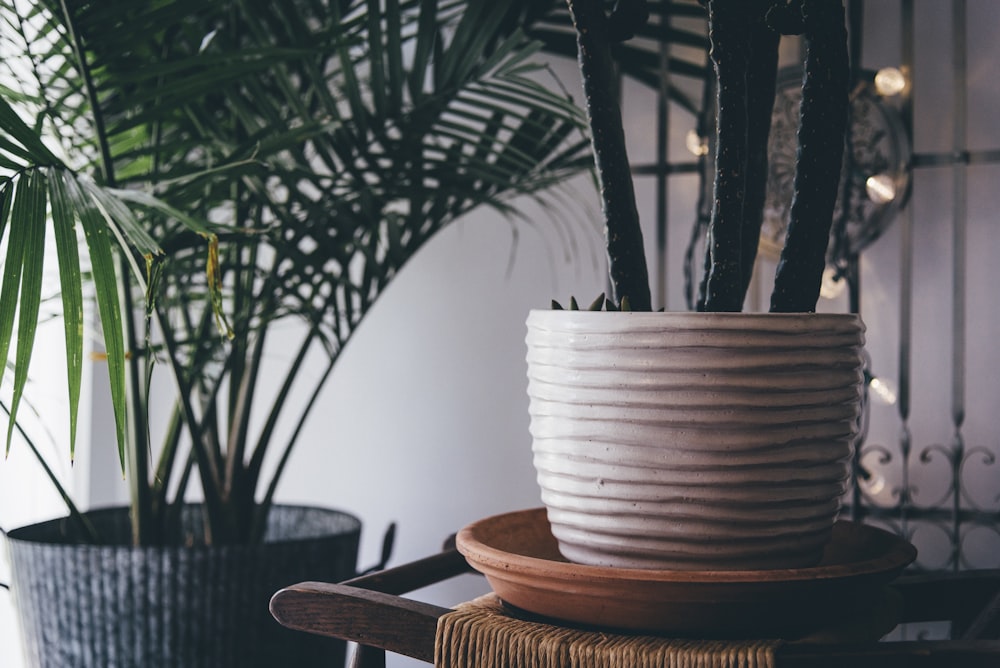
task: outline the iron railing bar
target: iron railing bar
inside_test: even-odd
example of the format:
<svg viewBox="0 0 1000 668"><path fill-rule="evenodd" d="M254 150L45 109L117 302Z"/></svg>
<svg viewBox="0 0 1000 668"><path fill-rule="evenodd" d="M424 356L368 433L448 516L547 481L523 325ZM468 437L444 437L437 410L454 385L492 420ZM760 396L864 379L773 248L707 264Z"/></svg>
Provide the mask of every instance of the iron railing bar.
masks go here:
<svg viewBox="0 0 1000 668"><path fill-rule="evenodd" d="M910 504L910 481L909 470L911 446L911 436L909 428L913 299L913 258L914 252L912 231L914 220L912 207L905 207L900 214L900 285L897 410L901 422L899 439L902 462L902 481L898 493L901 512L901 529L903 536L908 538L907 511ZM901 120L907 135L913 137L913 115L915 40L914 0L901 0L901 66L912 83L901 101Z"/></svg>
<svg viewBox="0 0 1000 668"><path fill-rule="evenodd" d="M697 173L700 168L699 164L696 162L675 163L659 165L655 163L637 164L632 166L631 173L636 176L656 176L662 174L667 176L671 175L680 174Z"/></svg>
<svg viewBox="0 0 1000 668"><path fill-rule="evenodd" d="M911 156L910 168L943 167L959 164L970 165L979 165L1000 162L1000 149L993 149L971 150L964 148L960 150L948 152L937 152L915 153Z"/></svg>
<svg viewBox="0 0 1000 668"><path fill-rule="evenodd" d="M951 416L954 431L951 456L953 505L952 550L954 570L959 569L961 562L961 524L959 518L962 501L961 467L964 449L962 429L965 416L966 300L967 167L962 161L952 164L952 276L952 359ZM967 146L967 101L966 0L952 0L952 35L953 81L952 109L953 121L953 150L956 155L964 154Z"/></svg>

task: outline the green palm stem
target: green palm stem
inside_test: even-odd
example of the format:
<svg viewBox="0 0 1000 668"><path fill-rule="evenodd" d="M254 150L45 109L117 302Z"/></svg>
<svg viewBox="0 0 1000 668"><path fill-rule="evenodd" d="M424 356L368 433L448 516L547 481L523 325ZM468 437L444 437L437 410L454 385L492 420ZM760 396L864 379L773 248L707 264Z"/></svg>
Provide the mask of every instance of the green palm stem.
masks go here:
<svg viewBox="0 0 1000 668"><path fill-rule="evenodd" d="M280 479L294 447L297 442L306 423L307 418L319 397L322 389L333 370L338 358L338 354L330 354L328 362L322 373L315 383L309 398L299 415L295 428L289 438L279 458L275 471L272 475L266 491L261 501L255 522L252 538L256 540L261 540L266 526L266 512L270 507ZM263 453L264 449L258 446L258 452ZM261 462L257 461L256 467L258 471Z"/></svg>
<svg viewBox="0 0 1000 668"><path fill-rule="evenodd" d="M242 461L246 449L247 433L239 426L247 421L253 405L252 393L256 386L256 374L260 361L259 353L247 366L244 359L237 360L233 350L227 354L226 366L221 376L209 385L210 391L200 398L206 410L198 431L203 435L202 443L206 444L206 454L216 462L217 471L221 477L218 485L219 515L213 520L216 524L207 538L218 544L244 542L248 525L248 516L252 511L254 491L253 483L248 483ZM219 396L222 378L228 377L230 383L237 382L234 378L233 369L237 364L242 370L241 388L234 405L227 405L227 415L220 415L219 410L222 406ZM264 330L259 335L262 340Z"/></svg>
<svg viewBox="0 0 1000 668"><path fill-rule="evenodd" d="M279 418L303 365L316 334L316 328L311 326L294 359L286 370L285 377L278 392L270 401L270 411L251 451L249 461L244 465L249 441L249 420L262 363L268 329L267 323L263 322L253 329L256 333L251 346L248 339L251 330L246 326L235 339L242 342L239 356L235 347L229 354L234 369L239 368L239 376L230 371L230 384L239 383L240 389L230 402L230 432L228 436L226 480L232 494L246 499L250 502L243 504L252 515L256 504L253 502L264 457L268 449ZM245 290L251 295L258 245L252 245L252 256L247 265ZM256 304L258 312L265 314L275 313L278 304ZM253 532L251 515L241 519L241 531ZM250 309L256 305L247 300L246 311L242 316L247 324L251 319ZM266 285L258 290L260 295L272 295L277 291ZM258 510L266 517L270 503L265 503ZM273 274L264 280L267 285L274 279ZM275 260L274 265L280 264L280 260Z"/></svg>
<svg viewBox="0 0 1000 668"><path fill-rule="evenodd" d="M651 300L647 267L643 247L642 235L627 152L620 108L618 102L615 66L611 56L608 22L601 0L567 0L577 36L578 56L583 82L592 145L600 186L613 302L618 306L626 295L633 311L651 311Z"/></svg>
<svg viewBox="0 0 1000 668"><path fill-rule="evenodd" d="M253 498L253 485L245 479L243 463L247 445L250 417L254 403L254 398L267 331L266 322L257 330L253 342L250 341L249 314L247 312L246 327L241 328L234 338L232 347L227 354L227 363L230 388L227 410L228 414L222 418L226 421L224 461L224 482L227 497L234 499ZM233 517L235 532L239 535L243 535L244 518ZM251 285L243 284L250 294ZM238 508L244 504L237 502L233 507Z"/></svg>
<svg viewBox="0 0 1000 668"><path fill-rule="evenodd" d="M206 403L209 408L202 417L200 426L193 431L185 418L196 414L194 409L186 404L191 396L178 394L164 436L156 470L150 485L154 498L154 520L157 524L159 533L155 534L160 542L167 543L179 535L180 511L184 503L184 493L197 458L194 447L205 448L204 441L194 441L192 436L196 430L206 437L211 435L208 425L212 420L214 393ZM185 321L183 331L190 332L196 339L213 336L214 324L211 309L201 311L199 323L192 322L187 309L181 309L180 317ZM177 486L175 503L169 503L170 484L180 452L180 440L185 427L195 444L185 458ZM196 377L199 369L203 369L210 352L200 347L201 354L190 361L187 368L190 377ZM164 354L172 362L177 359L177 349L164 346ZM217 437L207 449L213 452L219 450ZM220 386L216 385L213 389L217 392Z"/></svg>
<svg viewBox="0 0 1000 668"><path fill-rule="evenodd" d="M230 432L227 437L225 482L228 496L234 500L233 508L243 513L234 516L234 528L241 540L251 531L256 487L256 473L250 465L244 463L249 438L248 427L261 366L268 328L265 324L259 328L250 351L249 364L244 356L235 361L240 367L239 390L234 404L230 405ZM279 412L286 401L291 386L302 365L298 358L289 370L283 388L271 403L271 413ZM236 376L230 374L230 382L237 382Z"/></svg>
<svg viewBox="0 0 1000 668"><path fill-rule="evenodd" d="M259 351L250 373L242 362L246 345L240 346L238 342L246 340L246 330L241 330L243 335L235 337L237 344L228 350L226 366L222 373L229 376L230 383L244 389L231 395L228 413L223 417L227 422L227 449L223 450L219 433L218 396L223 384L216 382L211 384L209 393L204 396L193 387L182 383L179 387L176 409L183 416L192 440L192 453L185 461L178 497L178 507L170 513L173 520L163 516L167 511L167 485L178 454L178 433L168 428L155 478L150 484L154 495L155 522L161 527L157 540L169 541L179 515L179 507L194 462L208 462L212 473L202 481L203 488L213 490L205 493L207 538L219 542L236 542L246 533L246 520L235 513L242 507L244 477L239 463L245 450L245 427L248 421L250 400L245 387L256 387L256 369L259 365ZM163 350L175 374L183 373L190 379L198 378L211 354L212 347L199 346L194 357L184 363L181 350L187 343L175 339L173 330L164 330ZM212 308L199 309L198 322L191 321L189 309L179 308L180 314L185 323L182 331L191 332L194 339L223 336L216 328ZM204 408L200 418L193 404L196 399ZM158 313L157 318L164 318L166 314ZM246 269L244 273L252 273L252 269Z"/></svg>
<svg viewBox="0 0 1000 668"><path fill-rule="evenodd" d="M130 515L133 525L133 540L136 545L150 544L153 539L152 532L154 521L153 497L148 482L148 475L151 464L150 441L148 414L149 394L154 363L151 347L151 331L152 321L147 312L143 320L143 354L141 354L137 339L133 298L127 278L125 262L123 257L121 263L122 268L123 286L120 291L127 350L131 352L131 356L127 361L129 388L131 397L129 417L135 445L127 449L130 469L127 477L132 501ZM140 363L142 367L140 382Z"/></svg>
<svg viewBox="0 0 1000 668"><path fill-rule="evenodd" d="M260 329L252 347L248 364L243 365L242 391L235 405L230 407L230 419L232 430L228 437L224 460L223 483L221 487L224 491L223 514L225 525L215 528L213 538L216 542L255 541L262 539L262 533L273 498L273 489L257 504L254 499L265 455L269 448L279 419L305 362L306 357L317 336L315 327L311 328L286 372L281 387L271 402L271 408L253 449L249 462L243 464L249 433L239 427L251 411L253 390L256 386L265 344L266 327ZM299 425L286 447L281 461L285 461L329 372L326 372L316 384L306 407L299 416ZM275 482L283 468L281 464L274 476ZM208 406L215 406L214 396L208 400Z"/></svg>
<svg viewBox="0 0 1000 668"><path fill-rule="evenodd" d="M180 440L186 426L190 430L186 419L194 419L195 411L183 402L179 393L165 428L155 469L137 471L135 475L136 483L147 487L151 498L149 507L144 517L149 528L142 531L147 544L168 544L177 535L179 512L173 513L169 502L170 486L180 449ZM193 323L182 308L180 316L185 320L184 331L191 332L195 338L210 336L214 326L210 309L204 310L200 323ZM180 374L180 367L174 365L175 349L165 344L159 349L171 363L169 371ZM182 475L176 495L179 505L183 503L184 491L190 471ZM143 355L151 359L158 353L148 339ZM155 301L151 298L148 303L152 304L147 320L152 321L160 318L155 309ZM203 368L204 359L195 358L187 370ZM186 467L190 470L192 455L188 455ZM149 380L147 376L146 396L149 397ZM206 417L202 417L202 422L206 422Z"/></svg>
<svg viewBox="0 0 1000 668"><path fill-rule="evenodd" d="M713 207L708 236L710 264L705 291L704 311L742 311L744 295L740 289L743 281L744 209L749 161L747 98L748 94L748 65L751 55L750 24L754 16L748 0L709 0L709 34L711 45L709 54L716 72L717 86L717 135Z"/></svg>
<svg viewBox="0 0 1000 668"><path fill-rule="evenodd" d="M227 441L230 445L248 428L249 410L238 410L243 400L252 405L252 397L246 397L247 392L252 392L253 384L248 386L244 379L245 368L243 363L248 353L249 343L247 330L236 332L229 344L230 348L228 356L231 363L229 394L228 404L230 413L227 417L230 423L230 435ZM235 288L232 293L233 311L241 320L250 323L249 314L252 308L253 276L256 258L256 244L251 244L249 257L244 257L243 244L236 242L233 252L225 253L234 278ZM232 194L235 205L235 219L238 225L251 225L249 206L242 195L245 189L238 179L233 185ZM240 144L246 139L242 124L237 123ZM231 473L227 464L227 476Z"/></svg>
<svg viewBox="0 0 1000 668"><path fill-rule="evenodd" d="M807 47L798 136L798 155L787 237L778 265L771 301L771 312L810 312L815 310L824 269L841 169L848 112L849 63L844 9L840 0L801 0L802 20Z"/></svg>
<svg viewBox="0 0 1000 668"><path fill-rule="evenodd" d="M251 354L250 327L255 295L254 285L259 245L254 243L248 244L249 252L244 254L245 245L237 241L227 256L227 262L234 277L233 310L240 322L247 324L237 330L232 338L227 356L229 387L225 464L226 493L240 498L244 495L240 488L244 484L241 465L244 457L254 392L257 386L257 375L267 326L259 327L249 368L246 361ZM241 180L237 180L232 186L232 201L236 203L235 220L239 227L263 229L259 207L253 217L250 212L250 205L245 195L253 196L251 189ZM242 41L240 35L243 30L265 39L258 24L251 21L242 24L234 7L231 23L234 27L233 40L237 45ZM299 113L305 112L305 106L300 97L291 89L289 76L276 78L284 93L284 99L298 105ZM231 115L238 145L242 145L248 137L247 127L235 112ZM308 160L300 146L295 148L295 159L306 165ZM312 70L309 75L313 81L320 81L320 73ZM265 91L258 91L260 95L266 95Z"/></svg>
<svg viewBox="0 0 1000 668"><path fill-rule="evenodd" d="M184 494L196 466L196 460L193 452L189 452L185 458L181 473L178 479L177 492L172 503L167 501L163 511L164 517L163 521L164 535L168 537L181 537L183 508L185 504Z"/></svg>
<svg viewBox="0 0 1000 668"><path fill-rule="evenodd" d="M207 528L214 533L207 537L211 540L217 539L214 532L224 530L225 526L222 474L217 453L212 452L205 441L204 425L207 418L199 415L193 401L193 388L187 379L176 355L167 353L167 359L178 393L178 399L191 440L191 446L202 482L205 509L208 517ZM166 326L160 326L160 331L164 339L164 346L169 351L179 350L178 343L171 328ZM154 311L154 317L161 321L166 320L157 307Z"/></svg>
<svg viewBox="0 0 1000 668"><path fill-rule="evenodd" d="M176 401L166 425L162 442L162 448L157 460L157 466L149 483L153 497L153 512L156 519L156 531L158 535L164 537L165 544L172 535L169 509L170 505L168 498L170 487L175 471L175 465L179 449L184 426L181 411ZM178 496L183 498L183 486Z"/></svg>
<svg viewBox="0 0 1000 668"><path fill-rule="evenodd" d="M304 340L300 344L295 357L290 365L279 390L272 404L266 420L258 436L249 461L247 465L247 473L253 489L255 489L259 478L265 455L269 449L279 418L313 343L317 336L315 327L310 327Z"/></svg>

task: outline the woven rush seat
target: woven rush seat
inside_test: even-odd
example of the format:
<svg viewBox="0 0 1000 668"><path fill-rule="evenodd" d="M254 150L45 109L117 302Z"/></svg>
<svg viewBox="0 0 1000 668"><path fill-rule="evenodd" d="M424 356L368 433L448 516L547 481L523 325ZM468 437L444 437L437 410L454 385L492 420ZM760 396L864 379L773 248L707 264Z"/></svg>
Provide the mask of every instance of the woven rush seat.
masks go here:
<svg viewBox="0 0 1000 668"><path fill-rule="evenodd" d="M460 606L439 618L435 640L434 665L438 668L632 668L661 666L679 668L772 668L775 664L775 649L781 642L777 640L721 640L677 639L646 635L618 634L560 626L522 619L511 615L496 595L488 594Z"/></svg>

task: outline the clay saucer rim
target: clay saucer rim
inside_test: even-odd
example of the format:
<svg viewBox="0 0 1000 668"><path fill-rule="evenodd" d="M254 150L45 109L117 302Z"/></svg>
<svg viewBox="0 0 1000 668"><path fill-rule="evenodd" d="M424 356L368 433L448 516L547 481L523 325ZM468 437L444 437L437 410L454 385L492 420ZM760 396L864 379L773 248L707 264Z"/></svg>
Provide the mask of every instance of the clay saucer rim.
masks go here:
<svg viewBox="0 0 1000 668"><path fill-rule="evenodd" d="M882 545L875 555L853 561L826 563L827 556L817 566L786 569L739 570L672 570L617 568L580 564L538 556L540 545L529 545L529 549L511 552L494 545L490 537L504 531L510 539L511 531L543 533L539 523L548 524L544 507L494 515L474 522L462 528L456 536L456 546L475 569L486 574L490 571L502 576L520 576L609 582L719 584L799 582L897 574L916 559L916 548L904 539L877 527L841 520L835 524L832 545L844 544L848 540L861 546Z"/></svg>

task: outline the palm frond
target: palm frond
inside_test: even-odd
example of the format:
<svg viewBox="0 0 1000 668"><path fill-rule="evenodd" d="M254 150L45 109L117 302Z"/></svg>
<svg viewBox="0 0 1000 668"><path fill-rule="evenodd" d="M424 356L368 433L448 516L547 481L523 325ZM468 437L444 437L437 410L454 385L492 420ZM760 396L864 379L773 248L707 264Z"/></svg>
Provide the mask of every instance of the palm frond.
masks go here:
<svg viewBox="0 0 1000 668"><path fill-rule="evenodd" d="M8 428L6 451L9 451L18 408L27 378L27 372L37 321L41 287L41 260L43 256L46 197L44 178L40 172L32 171L17 182L10 211L11 221L0 301L0 352L6 361L11 342L15 311L19 312L14 387L10 408L11 419Z"/></svg>
<svg viewBox="0 0 1000 668"><path fill-rule="evenodd" d="M57 170L49 169L47 176L51 206L51 213L59 267L59 281L61 288L67 367L67 379L70 413L70 454L72 459L75 451L79 405L82 377L84 340L83 336L84 322L82 284L82 275L80 265L80 251L74 227L75 223L73 211L63 179Z"/></svg>

